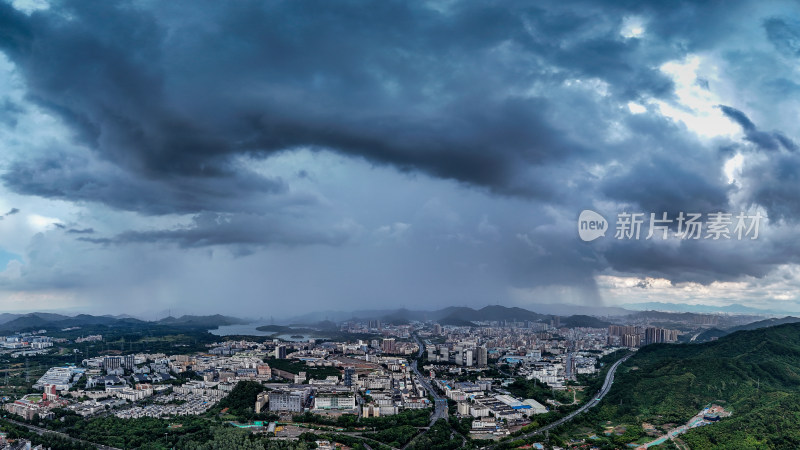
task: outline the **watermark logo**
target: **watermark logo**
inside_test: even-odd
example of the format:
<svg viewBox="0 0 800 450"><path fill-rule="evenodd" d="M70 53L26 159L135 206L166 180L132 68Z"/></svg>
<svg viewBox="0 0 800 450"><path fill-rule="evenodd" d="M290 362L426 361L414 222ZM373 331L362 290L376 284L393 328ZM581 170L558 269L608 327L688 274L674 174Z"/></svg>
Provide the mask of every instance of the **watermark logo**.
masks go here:
<svg viewBox="0 0 800 450"><path fill-rule="evenodd" d="M679 212L677 216L669 217L667 213L634 213L622 212L617 215L613 238L618 240L661 239L675 238L683 240L697 240L701 239L720 240L753 240L758 239L760 224L763 217L758 211L751 215L741 211L738 215L721 212L708 213L705 217L699 213L689 213ZM588 242L605 235L610 226L603 216L591 210L582 210L578 220L578 231L581 239Z"/></svg>
<svg viewBox="0 0 800 450"><path fill-rule="evenodd" d="M591 210L583 210L580 214L578 220L578 231L580 238L584 241L592 241L604 235L608 229L608 223L604 217L598 213Z"/></svg>

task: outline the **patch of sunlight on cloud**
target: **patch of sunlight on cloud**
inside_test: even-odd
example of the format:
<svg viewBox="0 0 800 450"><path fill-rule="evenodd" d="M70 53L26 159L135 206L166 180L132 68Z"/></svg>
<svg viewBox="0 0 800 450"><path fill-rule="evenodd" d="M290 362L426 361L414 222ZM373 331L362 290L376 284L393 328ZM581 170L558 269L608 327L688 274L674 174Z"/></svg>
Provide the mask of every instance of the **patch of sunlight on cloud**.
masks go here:
<svg viewBox="0 0 800 450"><path fill-rule="evenodd" d="M661 100L651 100L658 108L661 114L683 123L686 127L701 137L710 138L725 136L734 137L741 133L741 127L724 115L717 105L725 102L710 90L705 88L702 83L698 83L700 69L710 72L703 74L705 78L716 78L715 66L704 61L703 57L696 55L691 55L680 61L671 61L661 65L660 70L671 78L675 86L675 103Z"/></svg>
<svg viewBox="0 0 800 450"><path fill-rule="evenodd" d="M628 16L623 19L622 26L620 30L620 35L627 39L634 38L641 38L645 34L646 28L645 22L643 18L639 16Z"/></svg>

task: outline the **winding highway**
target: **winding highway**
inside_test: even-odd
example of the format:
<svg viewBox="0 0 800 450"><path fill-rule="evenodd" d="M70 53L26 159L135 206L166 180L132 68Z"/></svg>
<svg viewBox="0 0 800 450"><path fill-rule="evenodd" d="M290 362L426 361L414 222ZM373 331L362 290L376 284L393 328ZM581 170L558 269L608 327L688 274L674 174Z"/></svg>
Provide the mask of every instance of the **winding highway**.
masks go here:
<svg viewBox="0 0 800 450"><path fill-rule="evenodd" d="M601 388L594 397L579 408L566 416L556 421L530 432L515 437L515 439L522 439L534 436L534 435L548 431L572 420L573 418L591 408L600 402L604 396L608 393L614 381L615 372L620 365L634 354L629 354L615 362L608 371L604 382Z"/></svg>

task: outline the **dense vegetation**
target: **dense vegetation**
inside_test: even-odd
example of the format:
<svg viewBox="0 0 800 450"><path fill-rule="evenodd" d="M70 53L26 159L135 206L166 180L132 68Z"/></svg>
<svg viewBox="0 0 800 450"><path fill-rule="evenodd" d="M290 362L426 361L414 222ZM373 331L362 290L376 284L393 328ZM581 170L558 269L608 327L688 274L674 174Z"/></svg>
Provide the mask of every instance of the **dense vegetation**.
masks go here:
<svg viewBox="0 0 800 450"><path fill-rule="evenodd" d="M263 420L276 420L277 416L270 415L265 412L258 414L255 413L255 402L258 394L266 390L261 383L253 381L239 381L231 392L210 410L213 413L219 413L225 410L226 419L242 421Z"/></svg>
<svg viewBox="0 0 800 450"><path fill-rule="evenodd" d="M455 450L463 447L465 443L463 439L459 437L452 437L453 432L447 421L443 419L439 419L427 432L416 439L407 447L410 450Z"/></svg>
<svg viewBox="0 0 800 450"><path fill-rule="evenodd" d="M449 424L456 432L460 433L466 437L471 432L472 424L473 420L474 422L474 417L467 417L461 418L450 416L448 419Z"/></svg>
<svg viewBox="0 0 800 450"><path fill-rule="evenodd" d="M267 439L262 436L254 435L248 431L229 427L225 428L218 427L211 429L209 440L190 440L187 442L182 442L173 448L184 450L304 450L312 448L316 448L316 444L310 444L303 440L294 441L276 440L271 440ZM159 445L155 445L151 447L146 446L142 448L160 449L169 447L163 447Z"/></svg>
<svg viewBox="0 0 800 450"><path fill-rule="evenodd" d="M374 433L368 433L363 436L365 436L387 444L393 447L401 447L411 440L418 432L417 428L409 425L402 425L400 426L388 428Z"/></svg>
<svg viewBox="0 0 800 450"><path fill-rule="evenodd" d="M121 419L114 416L94 417L89 420L80 419L70 426L59 430L72 436L92 442L101 443L123 449L137 448L158 445L156 448L180 447L190 440L198 440L202 441L211 439L210 428L211 423L206 419L196 416L183 416L168 420L153 418Z"/></svg>
<svg viewBox="0 0 800 450"><path fill-rule="evenodd" d="M800 448L800 324L787 324L758 330L737 332L716 341L704 344L653 345L642 348L618 370L615 384L602 403L579 418L577 425L593 427L608 420L618 423L639 424L644 421L659 424L682 424L708 404L715 402L733 411L733 415L713 425L692 430L681 438L693 448Z"/></svg>
<svg viewBox="0 0 800 450"><path fill-rule="evenodd" d="M752 397L737 404L737 413L713 425L693 430L681 438L693 449L726 449L763 448L800 449L800 397L797 393L771 392L760 396Z"/></svg>
<svg viewBox="0 0 800 450"><path fill-rule="evenodd" d="M10 422L6 420L0 419L0 425L3 431L7 433L7 438L15 440L18 439L28 439L35 445L42 445L46 448L55 448L67 450L87 450L97 448L93 445L77 442L67 438L51 433L44 433L40 435L23 427Z"/></svg>

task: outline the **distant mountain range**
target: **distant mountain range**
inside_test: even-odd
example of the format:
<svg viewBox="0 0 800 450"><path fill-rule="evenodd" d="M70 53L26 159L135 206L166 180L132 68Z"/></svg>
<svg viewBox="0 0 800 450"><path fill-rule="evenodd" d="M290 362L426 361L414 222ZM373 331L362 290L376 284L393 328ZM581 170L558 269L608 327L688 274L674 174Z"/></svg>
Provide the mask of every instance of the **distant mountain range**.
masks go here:
<svg viewBox="0 0 800 450"><path fill-rule="evenodd" d="M281 323L287 325L307 326L325 322L335 329L335 324L350 320L378 320L390 324L405 324L415 321L433 321L443 325L470 326L483 322L507 321L512 322L549 322L555 316L559 316L561 325L567 327L586 327L603 328L613 323L624 323L623 317L639 316L664 320L692 321L692 316L701 316L700 312L666 312L671 304L653 303L640 303L635 306L651 306L657 310L636 311L613 307L539 304L535 305L544 309L534 311L525 308L490 305L477 309L464 306L453 306L430 311L405 309L357 311L353 312L315 312L296 317ZM130 326L145 324L202 329L213 329L223 325L245 324L253 321L222 315L184 315L176 318L171 316L156 321L147 321L124 315L97 315L80 314L73 316L55 313L37 312L26 314L0 313L0 334L45 329L60 329L79 326ZM722 329L703 335L704 339L734 332L736 328L724 329L729 326L760 318L752 314L753 309L739 305L738 315L720 316L718 328Z"/></svg>
<svg viewBox="0 0 800 450"><path fill-rule="evenodd" d="M786 311L755 308L739 304L733 304L725 306L697 305L674 303L652 302L627 304L623 306L628 310L643 311L685 312L700 313L713 313L767 315L786 315L791 313Z"/></svg>
<svg viewBox="0 0 800 450"><path fill-rule="evenodd" d="M433 311L425 311L402 309L390 310L363 311L351 313L312 313L294 319L290 322L295 325L305 325L326 323L335 328L335 323L353 319L362 320L378 320L390 324L405 324L415 321L434 321L443 325L462 326L472 326L480 322L507 321L512 322L549 322L554 315L537 313L523 308L491 305L478 309L463 307L449 307ZM200 316L196 315L185 315L177 318L171 316L155 321L146 321L126 316L114 316L108 315L96 316L84 314L73 316L51 313L36 312L28 314L0 313L0 333L8 333L39 330L101 325L111 327L144 324L186 327L201 329L213 329L219 326L248 323L250 321L221 315ZM560 319L563 327L607 327L609 322L590 316L581 314L567 316Z"/></svg>
<svg viewBox="0 0 800 450"><path fill-rule="evenodd" d="M706 342L711 340L714 338L719 338L740 331L754 330L769 327L785 324L797 323L800 322L800 318L791 316L780 318L772 318L724 329L713 328L705 331L697 336L694 342Z"/></svg>
<svg viewBox="0 0 800 450"><path fill-rule="evenodd" d="M577 313L585 315L609 317L618 316L625 316L635 311L621 307L600 305L563 303L528 303L525 308L536 311L541 314L565 316L573 315Z"/></svg>
<svg viewBox="0 0 800 450"><path fill-rule="evenodd" d="M500 305L491 305L478 309L467 307L449 307L432 311L410 310L410 309L362 311L350 313L336 313L332 312L314 313L294 318L291 322L295 324L312 324L321 317L331 320L343 321L348 320L378 320L390 324L405 324L415 321L433 321L443 325L460 326L474 326L478 323L499 321L520 322L528 321L535 322L549 322L554 315L535 312L519 307L507 307ZM562 326L569 327L607 327L610 322L587 315L580 314L563 317L559 315Z"/></svg>
<svg viewBox="0 0 800 450"><path fill-rule="evenodd" d="M506 307L498 305L490 305L477 310L469 307L449 307L433 311L414 311L406 309L401 309L385 314L363 317L363 319L377 319L389 323L400 324L412 321L433 321L467 325L471 323L485 321L538 321L550 318L548 316L517 307Z"/></svg>
<svg viewBox="0 0 800 450"><path fill-rule="evenodd" d="M612 324L611 322L605 321L595 317L586 315L573 315L561 319L561 325L570 328L577 328L581 327L592 328L605 328Z"/></svg>
<svg viewBox="0 0 800 450"><path fill-rule="evenodd" d="M301 324L310 324L325 320L340 322L351 320L379 319L389 322L430 321L440 322L449 317L456 319L469 321L526 320L545 320L554 315L562 316L569 316L577 314L607 317L619 317L628 315L636 311L615 307L567 304L536 304L528 304L526 308L492 305L477 309L462 306L458 307L449 307L432 311L418 310L410 310L405 308L393 309L346 311L319 311L296 316L281 322Z"/></svg>
<svg viewBox="0 0 800 450"><path fill-rule="evenodd" d="M149 324L204 329L211 329L220 326L247 323L245 320L221 315L199 316L185 315L178 318L169 317L156 321L145 321L125 316L96 316L85 314L70 316L58 314L37 312L28 314L16 314L6 313L0 314L0 333L10 333L41 330L39 329L56 330L73 327L95 326L99 325L110 327L127 326Z"/></svg>
<svg viewBox="0 0 800 450"><path fill-rule="evenodd" d="M165 325L182 326L187 326L199 328L207 328L205 327L215 328L219 326L242 324L249 323L250 321L233 317L216 314L216 315L201 316L193 315L184 315L177 318L169 316L153 323Z"/></svg>

